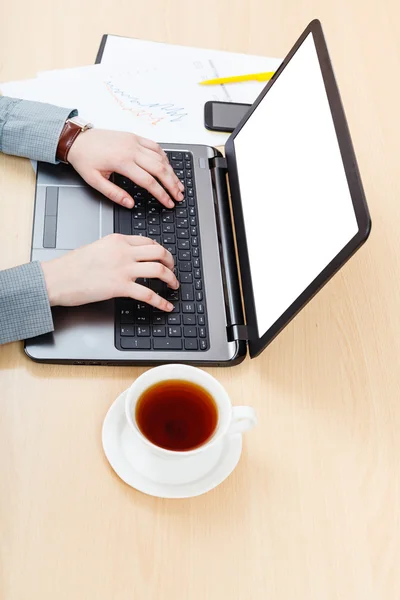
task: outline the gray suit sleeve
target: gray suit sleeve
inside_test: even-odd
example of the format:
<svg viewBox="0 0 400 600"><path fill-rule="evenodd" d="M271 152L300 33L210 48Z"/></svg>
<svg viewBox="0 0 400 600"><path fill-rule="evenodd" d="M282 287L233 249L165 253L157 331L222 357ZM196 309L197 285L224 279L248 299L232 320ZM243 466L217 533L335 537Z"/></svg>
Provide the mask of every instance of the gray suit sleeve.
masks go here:
<svg viewBox="0 0 400 600"><path fill-rule="evenodd" d="M33 262L0 272L0 344L25 339L53 331L53 321L43 272L39 262Z"/></svg>
<svg viewBox="0 0 400 600"><path fill-rule="evenodd" d="M23 100L6 97L0 97L0 152L55 164L56 160L56 154L59 138L65 122L68 118L77 114L76 110L56 106L44 103Z"/></svg>

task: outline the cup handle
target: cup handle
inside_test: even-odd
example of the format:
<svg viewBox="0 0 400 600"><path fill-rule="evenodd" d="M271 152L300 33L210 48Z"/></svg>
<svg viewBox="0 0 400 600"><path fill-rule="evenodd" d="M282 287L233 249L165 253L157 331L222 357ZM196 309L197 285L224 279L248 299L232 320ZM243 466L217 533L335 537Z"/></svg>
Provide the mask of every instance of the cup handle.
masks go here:
<svg viewBox="0 0 400 600"><path fill-rule="evenodd" d="M231 435L244 432L253 428L257 423L257 418L255 410L249 406L240 406L232 408L232 419L228 434Z"/></svg>

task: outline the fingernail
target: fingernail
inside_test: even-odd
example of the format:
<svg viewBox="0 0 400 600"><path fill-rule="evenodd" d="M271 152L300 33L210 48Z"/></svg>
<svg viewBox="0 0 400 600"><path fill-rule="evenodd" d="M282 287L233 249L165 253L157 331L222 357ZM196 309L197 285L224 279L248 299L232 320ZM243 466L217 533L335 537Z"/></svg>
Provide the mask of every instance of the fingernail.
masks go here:
<svg viewBox="0 0 400 600"><path fill-rule="evenodd" d="M178 186L181 191L185 190L184 189L184 186L180 181Z"/></svg>
<svg viewBox="0 0 400 600"><path fill-rule="evenodd" d="M173 208L175 206L173 201L171 200L169 200L168 203L168 207Z"/></svg>
<svg viewBox="0 0 400 600"><path fill-rule="evenodd" d="M134 204L133 200L128 198L124 198L122 202L122 205L127 208L131 208L135 205Z"/></svg>
<svg viewBox="0 0 400 600"><path fill-rule="evenodd" d="M178 198L181 202L182 201L184 197L185 196L181 193L178 194Z"/></svg>
<svg viewBox="0 0 400 600"><path fill-rule="evenodd" d="M174 309L174 305L170 304L172 303L167 303L167 310L172 310Z"/></svg>

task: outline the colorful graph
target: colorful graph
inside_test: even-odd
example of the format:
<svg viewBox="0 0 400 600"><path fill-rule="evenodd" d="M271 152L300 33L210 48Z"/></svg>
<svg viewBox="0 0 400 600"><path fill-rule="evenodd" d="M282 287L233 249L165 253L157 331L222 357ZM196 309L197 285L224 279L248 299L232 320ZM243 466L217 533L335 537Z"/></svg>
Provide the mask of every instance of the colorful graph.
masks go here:
<svg viewBox="0 0 400 600"><path fill-rule="evenodd" d="M159 103L161 102L146 102L138 96L134 95L118 86L110 79L104 82L105 87L122 110L130 112L134 117L144 119L153 126L157 126L161 122L178 123L183 122L188 115L184 107L175 104L171 102Z"/></svg>

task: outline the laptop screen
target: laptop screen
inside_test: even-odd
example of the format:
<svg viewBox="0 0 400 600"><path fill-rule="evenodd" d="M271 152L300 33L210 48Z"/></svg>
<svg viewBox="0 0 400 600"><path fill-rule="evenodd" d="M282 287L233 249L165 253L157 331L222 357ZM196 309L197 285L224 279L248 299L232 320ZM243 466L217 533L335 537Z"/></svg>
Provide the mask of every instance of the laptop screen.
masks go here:
<svg viewBox="0 0 400 600"><path fill-rule="evenodd" d="M313 36L310 32L249 118L233 139L253 290L256 319L259 338L263 335L292 304L359 231L356 217Z"/></svg>

